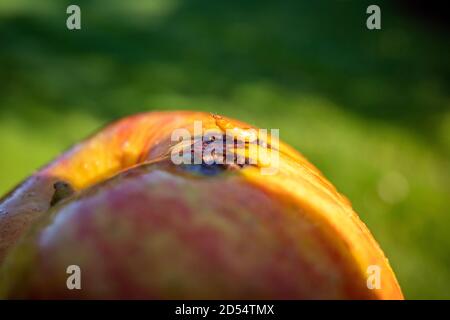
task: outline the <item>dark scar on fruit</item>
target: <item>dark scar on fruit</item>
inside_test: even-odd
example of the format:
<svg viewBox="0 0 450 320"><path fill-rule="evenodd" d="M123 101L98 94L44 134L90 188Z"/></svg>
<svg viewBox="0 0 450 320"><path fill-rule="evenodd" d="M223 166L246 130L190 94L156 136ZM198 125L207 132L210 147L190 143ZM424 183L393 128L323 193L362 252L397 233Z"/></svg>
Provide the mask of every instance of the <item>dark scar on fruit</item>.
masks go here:
<svg viewBox="0 0 450 320"><path fill-rule="evenodd" d="M71 196L75 192L73 188L68 182L62 181L57 181L53 186L54 190L55 190L51 200L50 205L53 206L60 202L62 200Z"/></svg>

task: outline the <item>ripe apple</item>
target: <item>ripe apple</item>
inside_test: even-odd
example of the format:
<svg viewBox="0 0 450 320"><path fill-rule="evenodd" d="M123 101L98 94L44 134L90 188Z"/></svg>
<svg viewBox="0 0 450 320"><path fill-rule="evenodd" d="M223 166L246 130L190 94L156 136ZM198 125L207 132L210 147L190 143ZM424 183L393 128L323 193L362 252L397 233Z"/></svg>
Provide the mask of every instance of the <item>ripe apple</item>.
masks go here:
<svg viewBox="0 0 450 320"><path fill-rule="evenodd" d="M127 298L178 299L183 298L230 299L403 299L402 293L391 267L377 243L353 210L348 200L336 191L317 169L295 150L282 143L276 146L279 157L277 173L269 175L262 174L260 161L250 165L210 164L175 165L171 160L171 151L182 143L171 139L174 130L183 128L193 133L193 121L202 121L203 127L223 134L228 127L240 130L253 127L238 121L205 113L184 111L144 113L117 121L74 147L27 179L0 201L0 296L4 298ZM69 266L79 266L81 289L67 288ZM374 268L379 271L379 286L370 286L370 271ZM256 156L240 149L248 158Z"/></svg>

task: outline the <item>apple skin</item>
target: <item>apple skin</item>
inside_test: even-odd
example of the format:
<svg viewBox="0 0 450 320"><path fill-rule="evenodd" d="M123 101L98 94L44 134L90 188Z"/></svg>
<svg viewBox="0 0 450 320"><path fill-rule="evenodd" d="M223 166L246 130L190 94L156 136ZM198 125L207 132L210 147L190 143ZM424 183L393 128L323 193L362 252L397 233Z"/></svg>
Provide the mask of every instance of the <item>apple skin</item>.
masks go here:
<svg viewBox="0 0 450 320"><path fill-rule="evenodd" d="M159 112L136 115L114 123L75 147L29 178L0 202L0 262L0 297L6 298L163 299L402 299L403 295L391 267L377 243L343 196L301 155L285 144L279 146L280 158L279 169L276 175L263 175L257 165L233 171L224 170L212 175L203 175L192 171L190 166L176 166L170 161L169 153L174 144L170 139L172 130L182 127L191 131L193 120L203 120L203 127L221 130L225 127L250 128L247 124L226 118L218 118L201 112ZM78 193L50 207L54 191L53 186L56 181L67 181ZM82 273L82 290L68 290L66 268L71 265L79 265ZM381 288L372 290L367 287L367 267L377 265L381 271Z"/></svg>

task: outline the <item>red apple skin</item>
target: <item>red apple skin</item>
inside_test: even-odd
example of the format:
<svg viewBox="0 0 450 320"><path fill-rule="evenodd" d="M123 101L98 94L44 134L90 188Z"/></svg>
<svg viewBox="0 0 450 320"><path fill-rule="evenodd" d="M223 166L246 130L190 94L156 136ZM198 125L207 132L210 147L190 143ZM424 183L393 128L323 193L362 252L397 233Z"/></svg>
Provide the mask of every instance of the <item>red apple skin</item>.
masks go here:
<svg viewBox="0 0 450 320"><path fill-rule="evenodd" d="M142 115L120 121L79 145L33 176L6 198L1 205L14 213L8 222L19 230L4 243L5 260L0 268L0 296L4 298L22 298L45 299L49 298L156 299L403 299L402 293L387 260L368 230L353 211L350 205L319 172L300 155L285 145L280 146L281 159L279 173L273 176L262 176L258 167L248 167L238 171L229 171L213 176L197 175L171 163L167 156L167 133L181 125L190 126L193 119L205 119L210 127L216 124L207 113L168 113ZM51 184L60 179L70 182L77 190L77 194L50 208ZM76 264L81 268L82 290L68 290L66 268ZM381 289L370 290L367 286L367 268L372 264L381 268ZM138 123L167 125L155 134L143 134ZM125 159L121 134L127 136L126 141L139 141L129 150L140 149L138 153L130 152ZM31 188L35 188L33 202L25 200ZM118 153L121 159L119 167L113 161ZM33 213L30 207L38 205L41 210ZM133 139L137 134L148 139ZM244 127L243 123L229 121Z"/></svg>
<svg viewBox="0 0 450 320"><path fill-rule="evenodd" d="M236 176L193 178L187 173L146 166L136 168L94 188L79 198L62 206L30 236L29 242L21 250L27 254L27 263L12 264L9 271L26 280L26 287L11 285L7 296L15 298L143 298L163 299L180 298L234 298L301 299L372 298L370 292L364 288L366 280L354 281L360 276L336 245L315 230L314 223L299 215L293 204L278 201L265 192ZM66 268L70 265L79 265L82 271L82 290L68 290L66 286Z"/></svg>

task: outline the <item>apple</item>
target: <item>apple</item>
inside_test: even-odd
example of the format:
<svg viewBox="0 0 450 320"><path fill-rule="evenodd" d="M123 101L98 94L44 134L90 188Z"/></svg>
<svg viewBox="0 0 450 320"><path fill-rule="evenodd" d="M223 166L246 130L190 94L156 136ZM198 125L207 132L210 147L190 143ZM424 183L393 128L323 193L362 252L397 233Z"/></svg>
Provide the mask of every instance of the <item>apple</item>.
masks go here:
<svg viewBox="0 0 450 320"><path fill-rule="evenodd" d="M402 299L403 295L388 261L372 235L353 210L349 201L311 164L300 154L286 144L262 143L278 153L277 171L273 174L263 174L261 161L236 165L224 163L173 164L171 153L182 144L189 146L191 141L172 141L173 130L184 129L196 136L193 125L194 121L202 121L203 128L226 135L225 130L231 128L239 135L253 126L235 120L200 112L179 111L143 113L119 120L74 147L24 181L0 201L0 297L5 298L160 299ZM71 269L78 272L78 286L70 287ZM238 151L250 158L259 156L248 152L247 147Z"/></svg>

